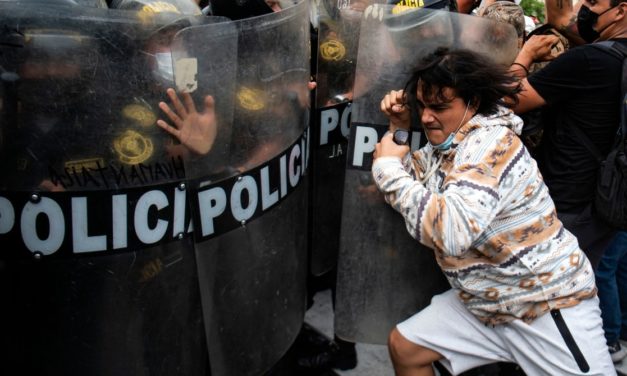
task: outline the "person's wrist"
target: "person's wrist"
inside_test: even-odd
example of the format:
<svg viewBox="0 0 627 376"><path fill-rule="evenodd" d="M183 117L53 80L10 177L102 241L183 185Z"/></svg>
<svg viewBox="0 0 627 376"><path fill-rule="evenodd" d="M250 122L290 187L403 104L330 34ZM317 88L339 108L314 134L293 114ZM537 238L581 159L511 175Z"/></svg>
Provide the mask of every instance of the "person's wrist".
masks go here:
<svg viewBox="0 0 627 376"><path fill-rule="evenodd" d="M346 96L342 94L337 94L330 99L330 102L334 104L337 104L350 101L350 99Z"/></svg>
<svg viewBox="0 0 627 376"><path fill-rule="evenodd" d="M390 120L389 125L389 130L392 134L393 133L398 129L400 129L409 130L410 128L409 120L405 120L401 121L397 120L397 121Z"/></svg>
<svg viewBox="0 0 627 376"><path fill-rule="evenodd" d="M520 70L524 71L524 77L530 76L529 75L529 70L527 66L521 63L517 62L513 62L511 65L511 67L513 67L517 69L522 69Z"/></svg>
<svg viewBox="0 0 627 376"><path fill-rule="evenodd" d="M533 63L534 59L532 55L527 51L526 51L524 45L523 48L516 57L514 62L520 64L524 66L528 69L531 64Z"/></svg>

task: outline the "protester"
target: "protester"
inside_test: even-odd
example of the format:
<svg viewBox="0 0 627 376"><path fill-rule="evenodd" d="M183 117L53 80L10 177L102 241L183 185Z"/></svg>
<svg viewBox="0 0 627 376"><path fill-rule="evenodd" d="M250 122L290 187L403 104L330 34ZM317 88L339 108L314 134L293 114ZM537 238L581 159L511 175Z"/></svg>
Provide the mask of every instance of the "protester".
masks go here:
<svg viewBox="0 0 627 376"><path fill-rule="evenodd" d="M604 340L592 268L573 235L565 230L555 213L555 208L535 163L511 128L521 127L521 120L503 106L504 98L514 98L521 89L506 71L485 58L466 50L450 51L441 49L423 59L403 91L393 91L382 100L381 109L390 118L390 131L376 147L372 175L388 203L404 217L408 232L421 243L433 249L438 263L451 284L452 289L433 298L430 306L397 326L389 336L389 349L396 373L400 375L432 375L431 362L439 361L455 374L480 365L500 361L516 362L528 374L613 375L614 371ZM430 143L410 156L408 147L394 143L392 134L398 129L409 129L410 110L416 111Z"/></svg>

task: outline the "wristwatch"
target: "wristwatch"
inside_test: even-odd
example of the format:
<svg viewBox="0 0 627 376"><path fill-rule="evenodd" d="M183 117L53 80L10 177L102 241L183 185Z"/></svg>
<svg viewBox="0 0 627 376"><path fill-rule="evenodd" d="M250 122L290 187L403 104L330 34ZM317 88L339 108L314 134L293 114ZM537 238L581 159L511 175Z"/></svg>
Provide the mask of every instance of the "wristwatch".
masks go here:
<svg viewBox="0 0 627 376"><path fill-rule="evenodd" d="M340 94L333 96L331 99L333 103L338 104L340 103L349 101L349 99L343 95L341 94Z"/></svg>

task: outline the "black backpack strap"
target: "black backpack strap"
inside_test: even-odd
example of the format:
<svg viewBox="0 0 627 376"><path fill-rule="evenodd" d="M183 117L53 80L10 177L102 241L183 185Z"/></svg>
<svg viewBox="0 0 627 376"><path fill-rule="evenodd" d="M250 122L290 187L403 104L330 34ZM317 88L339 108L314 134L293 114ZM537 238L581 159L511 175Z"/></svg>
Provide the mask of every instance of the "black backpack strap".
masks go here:
<svg viewBox="0 0 627 376"><path fill-rule="evenodd" d="M579 139L586 148L587 148L600 164L605 158L604 157L596 146L591 140L577 125L571 128L573 132Z"/></svg>
<svg viewBox="0 0 627 376"><path fill-rule="evenodd" d="M613 42L612 49L619 52L623 55L622 75L621 94L622 99L621 106L621 118L620 139L624 140L627 134L627 47L624 43Z"/></svg>

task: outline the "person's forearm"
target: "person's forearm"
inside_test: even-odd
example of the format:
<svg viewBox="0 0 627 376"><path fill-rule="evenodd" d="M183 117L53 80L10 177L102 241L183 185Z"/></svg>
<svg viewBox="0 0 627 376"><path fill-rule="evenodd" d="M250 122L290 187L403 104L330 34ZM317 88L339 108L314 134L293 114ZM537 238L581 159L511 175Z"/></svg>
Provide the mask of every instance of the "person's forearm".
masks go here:
<svg viewBox="0 0 627 376"><path fill-rule="evenodd" d="M545 0L546 19L546 23L556 27L569 24L572 16L574 14L573 9L573 5L571 0Z"/></svg>
<svg viewBox="0 0 627 376"><path fill-rule="evenodd" d="M497 185L498 181L492 177L482 165L471 168L461 175L475 175L478 169L483 180L474 185L470 180L463 181L460 175L447 189L446 193L433 193L405 172L397 158L379 158L373 165L373 178L378 188L384 195L386 202L403 216L408 233L424 245L448 256L461 256L497 214L497 200L493 199L499 195L490 187L491 183Z"/></svg>
<svg viewBox="0 0 627 376"><path fill-rule="evenodd" d="M469 14L477 7L478 7L481 2L480 0L458 0L457 3L457 8L458 13Z"/></svg>
<svg viewBox="0 0 627 376"><path fill-rule="evenodd" d="M576 45L580 45L585 43L578 33L576 24L577 14L583 2L582 0L578 0L574 6L570 0L545 0L546 14L546 23L551 25L563 35L572 43Z"/></svg>

